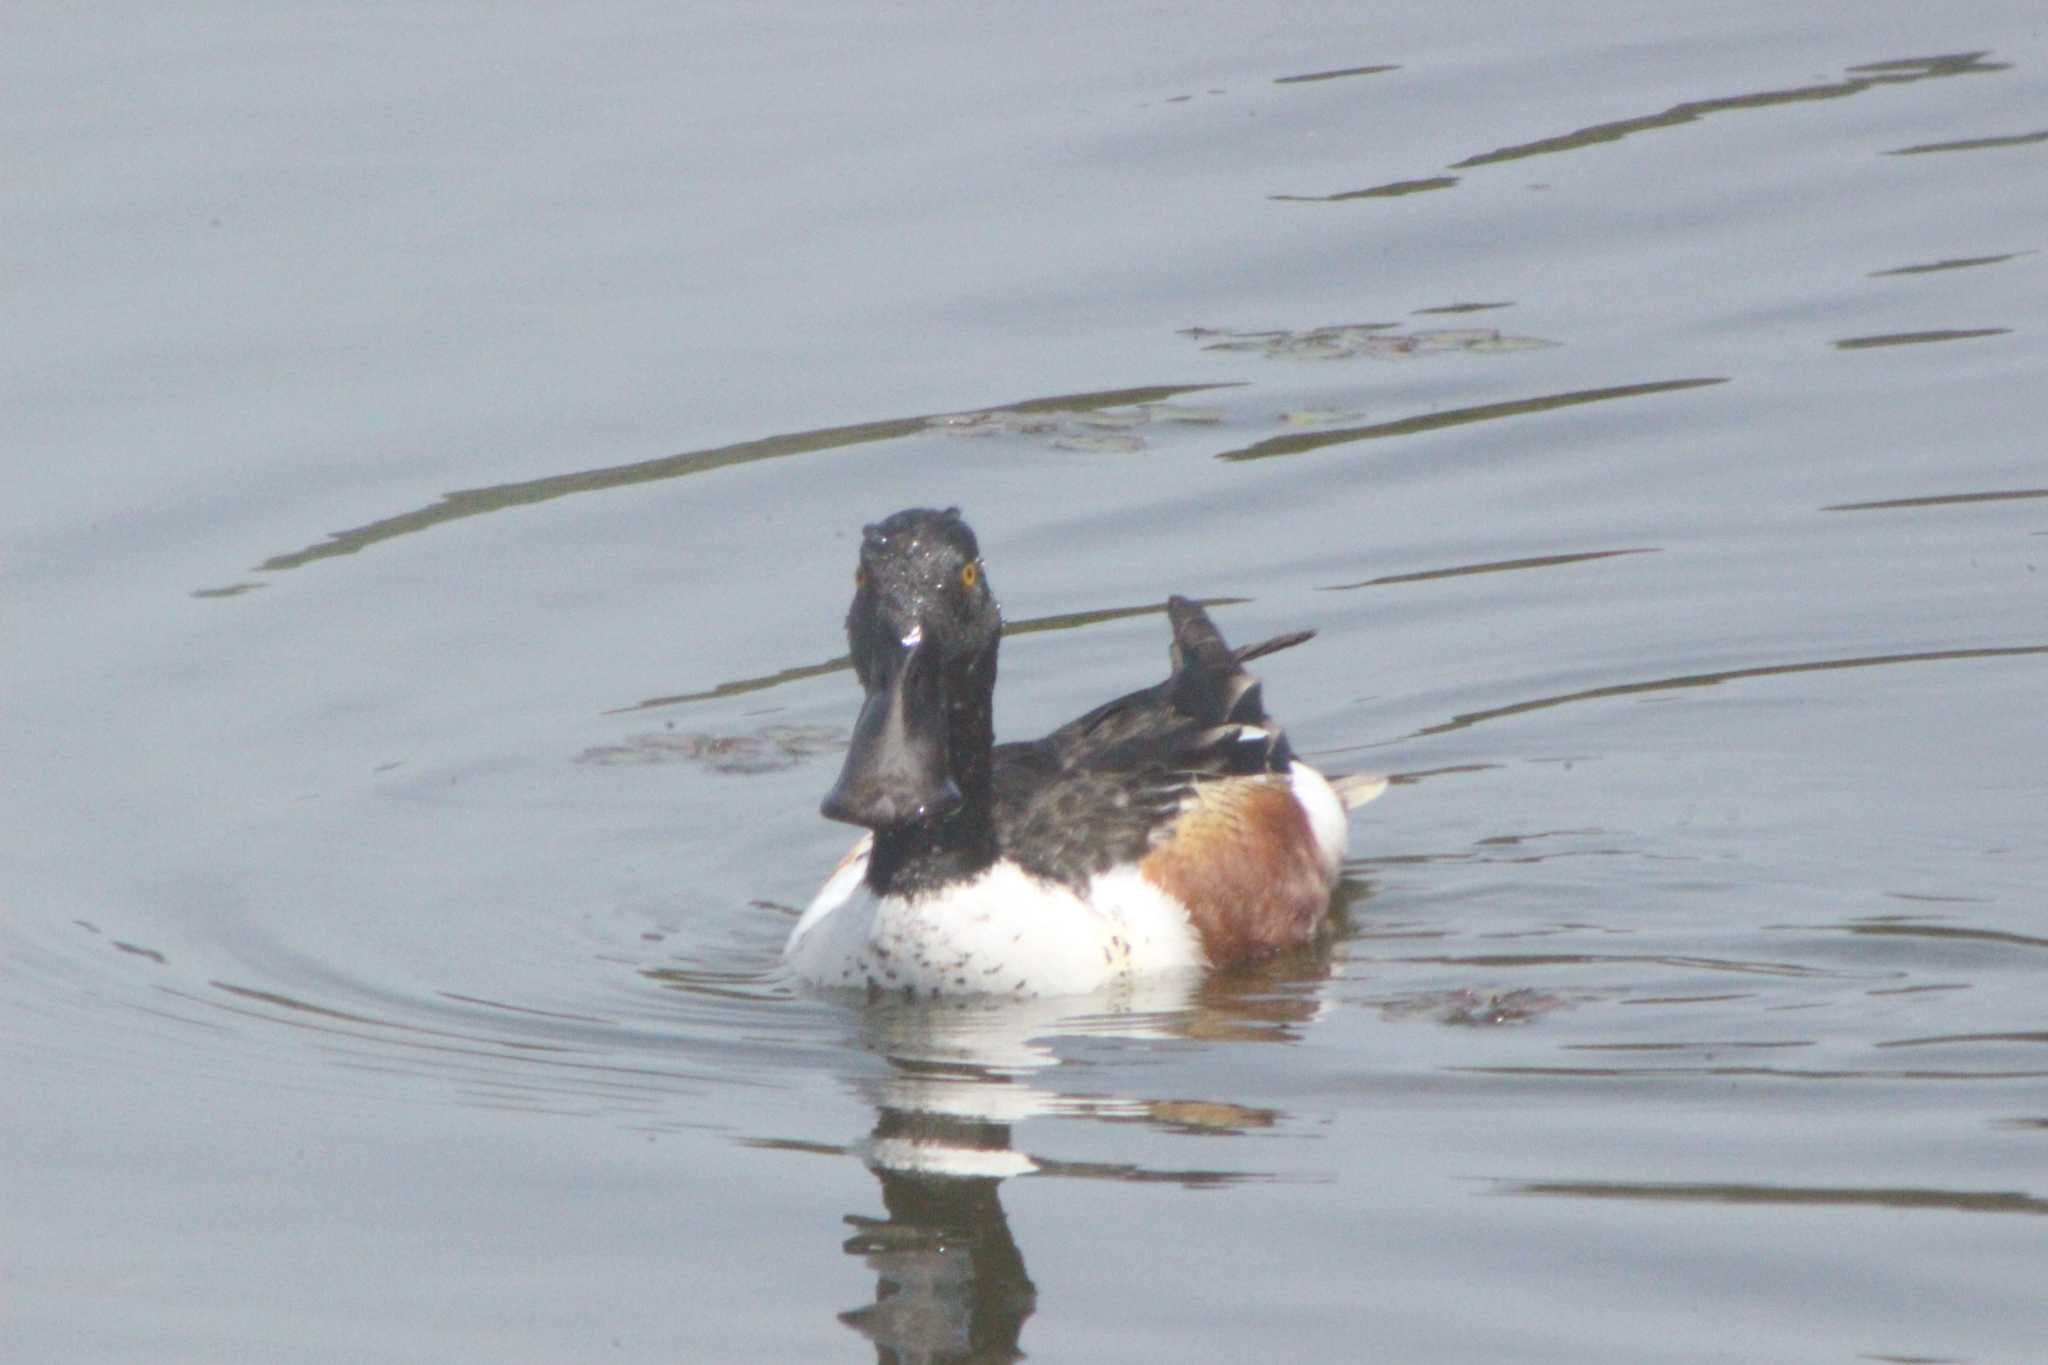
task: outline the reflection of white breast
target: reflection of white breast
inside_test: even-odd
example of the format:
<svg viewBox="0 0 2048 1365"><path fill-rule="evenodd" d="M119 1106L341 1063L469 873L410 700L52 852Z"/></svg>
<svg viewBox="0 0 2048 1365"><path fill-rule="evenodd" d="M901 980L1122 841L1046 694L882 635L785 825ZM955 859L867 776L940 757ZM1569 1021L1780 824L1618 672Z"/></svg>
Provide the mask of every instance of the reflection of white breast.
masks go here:
<svg viewBox="0 0 2048 1365"><path fill-rule="evenodd" d="M908 1004L885 1001L863 1009L859 1015L860 1044L889 1062L887 1075L862 1078L855 1084L880 1113L917 1117L913 1124L881 1124L865 1146L865 1159L883 1169L948 1175L1009 1176L1036 1169L1037 1162L1012 1146L1012 1125L1046 1116L1113 1118L1143 1117L1150 1102L1091 1093L1070 1095L1059 1088L1060 1059L1052 1044L1057 1038L1090 1035L1142 1038L1172 1038L1200 977L1181 973L1131 981L1090 995L1022 1001L996 997L961 997Z"/></svg>
<svg viewBox="0 0 2048 1365"><path fill-rule="evenodd" d="M1092 878L1085 897L1000 861L975 878L926 895L876 897L864 882L869 844L864 840L828 880L792 932L784 957L800 977L822 986L914 994L918 996L976 994L1028 997L1089 993L1133 976L1202 967L1203 953L1184 910L1131 869L1115 869Z"/></svg>

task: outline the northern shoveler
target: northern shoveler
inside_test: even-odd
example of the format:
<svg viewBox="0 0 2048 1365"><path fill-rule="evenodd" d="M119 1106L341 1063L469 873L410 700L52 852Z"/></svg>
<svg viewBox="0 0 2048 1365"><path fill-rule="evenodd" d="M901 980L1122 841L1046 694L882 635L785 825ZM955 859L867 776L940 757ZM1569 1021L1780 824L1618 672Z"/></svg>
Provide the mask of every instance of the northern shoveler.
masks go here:
<svg viewBox="0 0 2048 1365"><path fill-rule="evenodd" d="M870 829L841 862L793 929L784 956L800 977L819 985L912 995L1058 995L1090 992L1144 974L1239 964L1310 940L1325 919L1346 841L1346 811L1383 791L1384 778L1328 778L1299 760L1262 706L1260 685L1242 665L1310 637L1303 631L1233 651L1197 603L1175 596L1166 605L1173 632L1169 679L1101 706L1034 742L995 745L991 711L1001 619L974 536L957 510L908 509L866 528L847 626L853 666L866 693L841 776L821 806L826 816Z"/></svg>

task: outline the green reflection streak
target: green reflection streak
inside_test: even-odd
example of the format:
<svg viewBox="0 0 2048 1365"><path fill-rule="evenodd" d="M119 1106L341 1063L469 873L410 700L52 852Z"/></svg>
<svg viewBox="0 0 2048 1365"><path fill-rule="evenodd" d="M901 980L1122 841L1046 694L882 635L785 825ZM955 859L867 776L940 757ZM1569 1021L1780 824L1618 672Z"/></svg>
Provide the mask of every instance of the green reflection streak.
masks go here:
<svg viewBox="0 0 2048 1365"><path fill-rule="evenodd" d="M1727 377L1703 377L1583 390L1443 411L1366 426L1295 434L1272 438L1241 449L1219 453L1217 459L1239 461L1305 453L1329 446L1356 441L1414 434L1478 422L1545 412L1589 403L1659 394L1728 383Z"/></svg>
<svg viewBox="0 0 2048 1365"><path fill-rule="evenodd" d="M1381 576L1373 579L1318 588L1317 591L1344 591L1375 586L1402 584L1481 574L1562 566L1608 558L1660 552L1652 546L1591 552L1566 553L1470 564L1439 569Z"/></svg>
<svg viewBox="0 0 2048 1365"><path fill-rule="evenodd" d="M2048 1214L2048 1201L2016 1191L1959 1191L1913 1187L1811 1187L1726 1183L1601 1182L1546 1181L1542 1182L1500 1182L1499 1192L1513 1195L1638 1200L1657 1202L1740 1204L1779 1206L1851 1206L1989 1213Z"/></svg>
<svg viewBox="0 0 2048 1365"><path fill-rule="evenodd" d="M708 690L650 698L634 704L609 710L604 714L623 714L643 710L746 694L846 669L852 661L846 655L821 662L787 668L772 674L722 683ZM1077 628L1101 622L1164 613L1166 604L1162 603L1050 615L1004 624L1003 637ZM1241 604L1252 599L1237 597L1196 598L1204 608Z"/></svg>
<svg viewBox="0 0 2048 1365"><path fill-rule="evenodd" d="M1867 64L1848 68L1849 77L1842 81L1679 103L1657 114L1589 126L1566 134L1483 153L1453 164L1450 169L1465 169L1619 141L1634 134L1691 123L1712 114L1842 98L1882 85L1904 84L1928 78L1992 73L2009 69L2005 64L1984 62L1984 51Z"/></svg>
<svg viewBox="0 0 2048 1365"><path fill-rule="evenodd" d="M1295 75L1273 79L1274 85L1284 85L1317 82L1335 79L1385 73L1401 69L1396 65L1371 65Z"/></svg>
<svg viewBox="0 0 2048 1365"><path fill-rule="evenodd" d="M1410 739L1456 731L1485 722L1578 702L1661 691L1712 686L1747 679L1910 663L2048 655L2048 644L1916 652L1766 666L1678 676L1633 683L1615 684L1458 715L1448 721L1412 732Z"/></svg>
<svg viewBox="0 0 2048 1365"><path fill-rule="evenodd" d="M1303 202L1330 203L1372 198L1389 198L1453 187L1459 183L1459 178L1451 175L1392 182L1357 190L1327 195L1268 195L1269 200L1281 202Z"/></svg>
<svg viewBox="0 0 2048 1365"><path fill-rule="evenodd" d="M1840 927L1847 933L1864 936L1889 936L1923 938L1952 941L1980 942L2029 948L2048 948L2048 939L2005 931L1908 922L1904 923L1853 923ZM1900 1042L1877 1044L1882 1047L1907 1045Z"/></svg>
<svg viewBox="0 0 2048 1365"><path fill-rule="evenodd" d="M1835 99L1855 95L1876 87L1905 84L1930 78L1997 73L2011 69L2009 64L1984 60L1989 52L1978 51L1875 62L1849 67L1844 80L1679 103L1655 114L1593 125L1562 134L1475 155L1449 165L1448 170L1463 170L1620 141L1636 134L1689 124L1715 114ZM1268 195L1269 199L1292 202L1335 202L1388 197L1455 186L1459 177L1441 176L1399 181L1331 195ZM2008 146L2048 140L2048 132L1904 148L1887 155L1900 155Z"/></svg>
<svg viewBox="0 0 2048 1365"><path fill-rule="evenodd" d="M1832 344L1839 350L1856 350L1980 338L2008 334L2011 329L2000 327L1987 328L1935 330L1907 333L1876 335L1837 340Z"/></svg>
<svg viewBox="0 0 2048 1365"><path fill-rule="evenodd" d="M294 569L319 560L353 554L380 542L472 516L540 503L567 496L686 476L761 460L808 454L903 437L926 431L932 418L952 414L932 414L780 435L629 464L448 493L438 503L333 534L320 543L264 560L257 568L267 573ZM1000 408L1008 411L1091 410L1167 400L1181 395L1230 385L1212 384L1162 385L1029 400Z"/></svg>
<svg viewBox="0 0 2048 1365"><path fill-rule="evenodd" d="M1875 278L1909 275L1998 264L2007 262L2022 256L2034 254L2033 250L1989 256L1948 258L1928 263L1914 264L1870 272L1870 277Z"/></svg>
<svg viewBox="0 0 2048 1365"><path fill-rule="evenodd" d="M1899 156L1946 152L1984 150L2048 142L2048 129L2025 134L1977 138L1942 143L1924 144L1889 151L1886 155Z"/></svg>
<svg viewBox="0 0 2048 1365"><path fill-rule="evenodd" d="M1968 504L1985 502L2032 499L2048 497L2048 488L2037 489L2000 490L1954 494L1944 494L1824 506L1818 510L1830 512L1901 509Z"/></svg>

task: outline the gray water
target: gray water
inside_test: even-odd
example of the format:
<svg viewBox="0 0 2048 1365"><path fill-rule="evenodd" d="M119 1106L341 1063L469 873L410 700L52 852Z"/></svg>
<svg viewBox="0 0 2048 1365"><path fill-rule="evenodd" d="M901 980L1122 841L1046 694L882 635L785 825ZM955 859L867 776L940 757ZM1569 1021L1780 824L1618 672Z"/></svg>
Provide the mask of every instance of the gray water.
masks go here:
<svg viewBox="0 0 2048 1365"><path fill-rule="evenodd" d="M15 6L0 57L6 147L0 741L0 1331L9 1361L884 1360L2031 1361L2048 1357L2048 838L2048 462L2047 49L2038 5L1716 6L1648 21L1633 7L952 8L593 9ZM1023 738L1164 672L1166 593L1202 596L1235 641L1314 626L1316 641L1262 662L1268 702L1315 762L1396 779L1358 816L1332 943L1186 994L1005 1009L861 1008L804 994L777 966L790 921L849 841L815 814L858 700L839 636L860 524L903 505L956 503L976 525L1007 620L998 730Z"/></svg>

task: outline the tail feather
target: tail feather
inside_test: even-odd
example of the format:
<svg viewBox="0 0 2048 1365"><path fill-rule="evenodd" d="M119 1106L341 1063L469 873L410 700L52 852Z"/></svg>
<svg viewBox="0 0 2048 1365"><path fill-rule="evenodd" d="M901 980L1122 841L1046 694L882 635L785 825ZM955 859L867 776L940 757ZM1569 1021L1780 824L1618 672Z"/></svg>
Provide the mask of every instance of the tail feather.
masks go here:
<svg viewBox="0 0 2048 1365"><path fill-rule="evenodd" d="M1166 602L1172 634L1168 680L1108 702L1048 735L1037 746L1055 766L1142 767L1159 764L1179 773L1217 776L1286 773L1296 758L1283 730L1265 713L1262 684L1244 665L1251 660L1306 642L1315 631L1295 630L1240 649L1229 646L1199 603L1176 595ZM1346 807L1365 803L1385 785L1367 777L1339 795Z"/></svg>
<svg viewBox="0 0 2048 1365"><path fill-rule="evenodd" d="M1388 788L1389 780L1386 776L1374 774L1353 774L1341 776L1330 776L1328 781L1347 811L1368 803L1382 794Z"/></svg>
<svg viewBox="0 0 2048 1365"><path fill-rule="evenodd" d="M1173 633L1169 692L1178 711L1209 726L1232 722L1256 724L1265 720L1257 681L1240 666L1240 661L1199 604L1175 595L1166 604Z"/></svg>
<svg viewBox="0 0 2048 1365"><path fill-rule="evenodd" d="M1235 661L1241 665L1263 656L1307 642L1318 633L1312 629L1304 629L1286 633L1255 644L1238 648L1234 652Z"/></svg>

